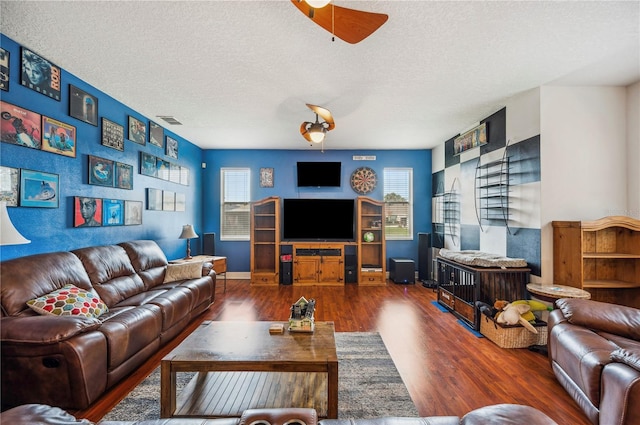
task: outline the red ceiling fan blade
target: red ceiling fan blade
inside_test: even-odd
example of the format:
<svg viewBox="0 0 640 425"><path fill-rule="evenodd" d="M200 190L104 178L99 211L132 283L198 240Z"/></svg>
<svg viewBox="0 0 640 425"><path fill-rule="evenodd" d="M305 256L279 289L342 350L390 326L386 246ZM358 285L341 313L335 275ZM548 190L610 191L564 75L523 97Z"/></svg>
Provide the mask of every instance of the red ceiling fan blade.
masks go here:
<svg viewBox="0 0 640 425"><path fill-rule="evenodd" d="M387 21L388 15L384 14L362 11L336 6L332 3L320 9L313 9L304 0L291 0L292 3L306 16L321 27L343 40L352 44L358 43L368 37Z"/></svg>

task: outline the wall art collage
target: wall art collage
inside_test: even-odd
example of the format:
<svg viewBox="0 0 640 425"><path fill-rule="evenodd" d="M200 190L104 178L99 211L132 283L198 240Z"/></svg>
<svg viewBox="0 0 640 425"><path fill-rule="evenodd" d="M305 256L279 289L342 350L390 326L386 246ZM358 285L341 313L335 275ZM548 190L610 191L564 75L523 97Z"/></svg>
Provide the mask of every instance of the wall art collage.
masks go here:
<svg viewBox="0 0 640 425"><path fill-rule="evenodd" d="M183 193L179 193L171 191L149 188L147 188L147 210L162 211L177 211L181 212L186 211L186 195Z"/></svg>
<svg viewBox="0 0 640 425"><path fill-rule="evenodd" d="M179 141L164 132L164 128L152 121L128 115L126 123L120 123L105 117L99 117L99 98L73 85L68 83L69 95L68 116L96 127L101 124L100 145L121 151L125 151L125 126L127 130L126 138L132 142L144 146L147 142L162 149L165 156L171 159L178 159ZM0 141L7 143L48 152L72 158L77 156L78 133L76 126L57 118L48 117L20 106L0 101ZM0 201L6 202L8 206L23 207L59 208L59 175L40 171L0 166ZM74 196L73 227L93 227L142 224L143 201L98 198ZM21 46L19 81L21 85L59 102L62 98L63 85L61 68L28 48ZM88 169L87 184L133 190L134 165L88 154ZM173 163L159 156L141 152L139 174L189 186L189 168ZM185 194L160 190L161 208L147 208L165 211L184 211L186 203ZM0 90L9 91L10 83L10 56L7 50L0 48Z"/></svg>

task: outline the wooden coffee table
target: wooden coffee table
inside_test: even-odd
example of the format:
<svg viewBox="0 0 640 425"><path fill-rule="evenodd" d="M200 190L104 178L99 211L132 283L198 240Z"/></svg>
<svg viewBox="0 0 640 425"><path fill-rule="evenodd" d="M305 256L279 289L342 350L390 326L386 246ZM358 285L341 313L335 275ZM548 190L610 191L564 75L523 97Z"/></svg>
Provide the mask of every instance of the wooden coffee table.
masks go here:
<svg viewBox="0 0 640 425"><path fill-rule="evenodd" d="M239 322L213 321L199 327L161 361L161 417L239 417L243 411L250 408L295 407L314 407L320 417L337 418L338 402L338 364L334 335L335 331L333 322L316 322L314 333L294 333L286 331L282 334L269 334L269 327L275 322ZM177 396L176 385L178 372L199 372Z"/></svg>

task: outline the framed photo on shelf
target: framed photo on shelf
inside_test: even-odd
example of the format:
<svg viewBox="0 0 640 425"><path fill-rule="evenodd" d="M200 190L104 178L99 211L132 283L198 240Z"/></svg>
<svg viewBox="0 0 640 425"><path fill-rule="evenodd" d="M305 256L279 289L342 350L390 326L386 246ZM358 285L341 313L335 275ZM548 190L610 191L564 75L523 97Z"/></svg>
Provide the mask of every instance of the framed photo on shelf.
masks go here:
<svg viewBox="0 0 640 425"><path fill-rule="evenodd" d="M21 85L22 85L55 100L60 101L61 97L61 69L57 66L46 59L25 47L21 47Z"/></svg>
<svg viewBox="0 0 640 425"><path fill-rule="evenodd" d="M163 148L164 146L164 131L163 127L152 121L149 121L149 143L158 147Z"/></svg>
<svg viewBox="0 0 640 425"><path fill-rule="evenodd" d="M175 211L175 192L171 191L163 191L163 208L162 206L163 211Z"/></svg>
<svg viewBox="0 0 640 425"><path fill-rule="evenodd" d="M42 115L42 129L43 133L42 142L42 150L74 158L76 157L76 127L70 125Z"/></svg>
<svg viewBox="0 0 640 425"><path fill-rule="evenodd" d="M145 145L147 138L147 128L146 124L142 121L132 116L128 116L128 139L131 141L141 145Z"/></svg>
<svg viewBox="0 0 640 425"><path fill-rule="evenodd" d="M140 152L140 174L146 176L157 177L156 158L154 155L149 154L145 152Z"/></svg>
<svg viewBox="0 0 640 425"><path fill-rule="evenodd" d="M152 210L161 211L163 206L162 190L150 188L147 188L147 210Z"/></svg>
<svg viewBox="0 0 640 425"><path fill-rule="evenodd" d="M5 202L8 207L14 207L18 206L19 197L20 171L18 168L0 166L0 201Z"/></svg>
<svg viewBox="0 0 640 425"><path fill-rule="evenodd" d="M265 188L273 188L274 186L274 175L273 177L274 169L272 168L260 168L260 187Z"/></svg>
<svg viewBox="0 0 640 425"><path fill-rule="evenodd" d="M9 60L10 56L9 52L3 48L0 48L0 90L9 91L10 64Z"/></svg>
<svg viewBox="0 0 640 425"><path fill-rule="evenodd" d="M133 201L125 200L124 203L125 208L124 223L126 225L142 225L142 215L143 201Z"/></svg>
<svg viewBox="0 0 640 425"><path fill-rule="evenodd" d="M471 149L487 144L488 141L486 123L483 123L478 126L462 134L454 139L454 155L457 155L467 150Z"/></svg>
<svg viewBox="0 0 640 425"><path fill-rule="evenodd" d="M102 226L102 199L98 198L76 196L74 199L74 227L97 227Z"/></svg>
<svg viewBox="0 0 640 425"><path fill-rule="evenodd" d="M177 211L181 212L186 211L186 194L182 193L176 193L175 196L175 211Z"/></svg>
<svg viewBox="0 0 640 425"><path fill-rule="evenodd" d="M94 96L70 84L69 87L69 115L75 118L91 125L98 126L98 99Z"/></svg>
<svg viewBox="0 0 640 425"><path fill-rule="evenodd" d="M132 165L116 162L115 165L115 187L122 189L133 190L133 167Z"/></svg>
<svg viewBox="0 0 640 425"><path fill-rule="evenodd" d="M124 128L120 125L103 117L102 120L102 139L101 144L108 147L122 151L124 151Z"/></svg>
<svg viewBox="0 0 640 425"><path fill-rule="evenodd" d="M90 155L88 155L89 160L88 169L89 173L88 180L88 184L93 185L112 187L114 186L114 162L115 161Z"/></svg>
<svg viewBox="0 0 640 425"><path fill-rule="evenodd" d="M42 136L41 127L41 115L23 108L1 101L0 102L0 114L2 119L0 121L0 139L2 142L9 143L40 150L42 145L41 140Z"/></svg>
<svg viewBox="0 0 640 425"><path fill-rule="evenodd" d="M166 152L165 150L166 156L167 156L171 158L176 159L178 158L178 141L167 135L166 138Z"/></svg>
<svg viewBox="0 0 640 425"><path fill-rule="evenodd" d="M32 207L55 208L59 208L59 176L55 174L37 171L22 169L20 175L20 207Z"/></svg>

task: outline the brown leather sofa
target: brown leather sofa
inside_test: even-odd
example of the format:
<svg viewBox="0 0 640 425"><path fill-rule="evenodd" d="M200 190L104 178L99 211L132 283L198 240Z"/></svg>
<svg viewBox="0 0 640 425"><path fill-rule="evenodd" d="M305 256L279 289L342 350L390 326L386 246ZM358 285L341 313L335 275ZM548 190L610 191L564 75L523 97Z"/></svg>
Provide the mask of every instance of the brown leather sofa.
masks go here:
<svg viewBox="0 0 640 425"><path fill-rule="evenodd" d="M102 421L97 425L524 425L558 425L553 420L533 407L513 404L502 404L479 408L461 417L453 416L412 417L383 417L368 419L327 419L319 421L315 409L300 408L249 409L238 418L203 419L189 418L179 418L138 421ZM43 405L23 405L0 414L0 422L13 425L92 425L85 419L77 419L60 408Z"/></svg>
<svg viewBox="0 0 640 425"><path fill-rule="evenodd" d="M168 265L166 256L154 241L141 240L112 245L89 247L67 252L44 253L0 262L0 299L1 309L0 330L2 402L3 409L29 403L42 403L76 411L86 408L108 389L124 378L181 331L196 317L209 308L215 297L215 274L210 267L198 270L188 278L165 282ZM96 292L109 309L98 317L40 315L27 306L27 301L61 288L67 284Z"/></svg>
<svg viewBox="0 0 640 425"><path fill-rule="evenodd" d="M638 424L640 417L640 310L619 305L580 299L561 299L556 301L557 310L551 311L548 322L548 353L552 369L559 382L578 404L593 424L612 425Z"/></svg>

